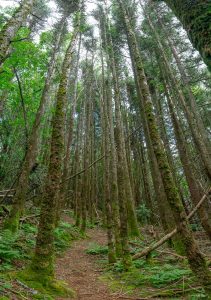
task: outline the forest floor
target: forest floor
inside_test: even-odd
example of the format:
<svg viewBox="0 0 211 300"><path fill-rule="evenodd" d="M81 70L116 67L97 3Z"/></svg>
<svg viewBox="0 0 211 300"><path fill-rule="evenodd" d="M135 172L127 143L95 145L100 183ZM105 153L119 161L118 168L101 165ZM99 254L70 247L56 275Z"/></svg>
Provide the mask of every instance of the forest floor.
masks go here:
<svg viewBox="0 0 211 300"><path fill-rule="evenodd" d="M106 248L107 239L105 230L99 227L95 227L91 229L88 229L86 238L75 241L69 250L61 257L57 259L57 264L56 268L57 278L66 282L70 288L76 291L76 300L131 300L154 299L206 299L201 288L194 279L189 269L186 261L181 261L180 257L169 251L161 250L157 257L153 258L154 262L148 262L144 259L139 260L134 263L134 269L128 273L123 272L121 268L121 263L117 263L114 269L109 268L106 258L106 253L103 253ZM68 217L65 217L65 221L68 221ZM57 300L61 300L65 298L57 298Z"/></svg>
<svg viewBox="0 0 211 300"><path fill-rule="evenodd" d="M55 231L55 247L57 255L56 266L56 278L65 282L68 286L76 292L76 300L110 300L177 299L191 300L202 299L207 299L202 288L198 283L189 268L187 260L170 249L165 245L154 251L149 259L143 258L133 261L132 267L129 272L125 272L122 264L120 260L112 266L108 265L107 254L107 241L106 230L100 226L88 224L88 228L85 237L81 234L79 229L73 225L74 221L68 216L72 213L68 211L63 215L63 221ZM48 290L39 288L30 284L30 282L25 282L18 276L18 272L25 268L30 262L34 249L37 232L37 226L38 222L37 218L32 218L21 225L19 233L15 236L7 231L0 231L0 300L20 300L24 299L31 300L33 299L50 300L54 299L59 300L66 300L71 298L62 298ZM142 226L141 230L142 234L142 239L130 239L130 250L132 255L142 250L160 236L159 229L155 229L158 235L156 238L150 235L148 226ZM195 236L200 246L200 248L207 257L208 261L211 261L211 244L207 239L203 231L197 230Z"/></svg>
<svg viewBox="0 0 211 300"><path fill-rule="evenodd" d="M123 299L120 294L116 295L112 294L108 287L100 278L102 272L96 264L96 257L90 255L86 253L87 247L90 243L96 243L103 246L106 245L106 233L103 229L95 228L93 229L89 229L87 233L88 237L82 240L75 241L70 249L65 253L64 257L59 258L57 261L56 274L57 272L57 278L63 280L68 283L69 287L73 288L77 294L76 300L110 300ZM61 300L65 298L57 298Z"/></svg>

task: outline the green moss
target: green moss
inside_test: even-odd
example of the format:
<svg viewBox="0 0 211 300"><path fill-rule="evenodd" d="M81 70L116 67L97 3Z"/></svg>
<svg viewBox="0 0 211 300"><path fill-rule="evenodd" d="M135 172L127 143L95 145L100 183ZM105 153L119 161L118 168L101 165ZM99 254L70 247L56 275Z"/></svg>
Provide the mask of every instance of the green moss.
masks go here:
<svg viewBox="0 0 211 300"><path fill-rule="evenodd" d="M211 71L211 46L210 27L211 5L210 1L203 1L199 0L195 1L185 0L181 1L165 0L165 1L172 9L176 15L180 20L187 31L190 39L193 45L200 53L204 61L207 65L209 70Z"/></svg>
<svg viewBox="0 0 211 300"><path fill-rule="evenodd" d="M15 233L17 232L19 228L20 214L18 211L15 213L14 213L7 219L6 220L4 224L4 229L10 230L11 232Z"/></svg>
<svg viewBox="0 0 211 300"><path fill-rule="evenodd" d="M176 236L172 238L173 246L174 250L180 255L184 256L186 253L184 244L181 239L181 238L176 235Z"/></svg>
<svg viewBox="0 0 211 300"><path fill-rule="evenodd" d="M42 294L47 294L45 295L53 296L68 297L73 298L75 297L75 293L72 289L68 288L66 283L62 281L56 280L51 276L43 276L39 273L34 272L31 268L28 268L24 270L19 272L14 275L13 274L14 278L19 279L23 282L28 286L36 290ZM36 295L35 299L39 299L40 295Z"/></svg>

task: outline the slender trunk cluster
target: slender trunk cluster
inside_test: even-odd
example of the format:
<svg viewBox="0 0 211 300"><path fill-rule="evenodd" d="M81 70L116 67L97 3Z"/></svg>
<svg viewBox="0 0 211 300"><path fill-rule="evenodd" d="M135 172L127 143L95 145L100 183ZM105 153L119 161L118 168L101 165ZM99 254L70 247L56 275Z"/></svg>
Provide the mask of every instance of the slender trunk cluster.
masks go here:
<svg viewBox="0 0 211 300"><path fill-rule="evenodd" d="M131 46L131 54L136 65L136 73L141 91L141 96L140 101L143 101L144 110L147 120L150 135L152 142L153 150L155 154L162 179L168 202L171 208L176 224L178 228L183 245L191 268L205 288L210 294L211 288L211 274L206 264L206 262L199 249L193 237L191 230L190 230L186 214L176 186L175 185L162 141L159 134L157 123L148 86L146 76L144 70L141 56L134 31L133 30L123 1L118 0L124 19L128 42Z"/></svg>

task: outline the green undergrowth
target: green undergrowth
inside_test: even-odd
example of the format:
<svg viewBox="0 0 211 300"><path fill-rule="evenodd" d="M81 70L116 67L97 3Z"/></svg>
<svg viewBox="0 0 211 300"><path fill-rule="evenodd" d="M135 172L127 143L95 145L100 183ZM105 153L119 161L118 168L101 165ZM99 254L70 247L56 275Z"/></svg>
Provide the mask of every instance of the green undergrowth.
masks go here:
<svg viewBox="0 0 211 300"><path fill-rule="evenodd" d="M155 261L149 264L143 259L135 261L134 260L132 268L128 272L124 272L123 266L121 262L117 262L112 269L106 271L103 277L110 285L111 289L116 290L122 289L129 294L136 292L139 297L146 297L152 299L162 298L173 299L192 299L206 299L202 288L197 283L190 270L187 265L171 264Z"/></svg>
<svg viewBox="0 0 211 300"><path fill-rule="evenodd" d="M7 299L13 299L11 297L16 295L16 299L41 299L50 300L57 296L73 296L73 291L67 288L63 282L51 280L46 283L41 281L42 278L35 278L32 273L30 273L26 266L30 264L31 259L35 247L37 231L37 222L31 222L21 224L20 229L17 234L12 233L8 230L1 230L0 235L0 300ZM57 255L62 255L63 252L71 246L71 242L83 237L79 229L70 223L65 222L61 222L59 226L55 230L55 249Z"/></svg>
<svg viewBox="0 0 211 300"><path fill-rule="evenodd" d="M86 251L89 254L98 256L98 264L100 268L104 270L101 279L107 283L113 291L118 292L123 291L123 293L131 297L135 295L137 298L156 299L186 299L190 300L203 299L207 299L201 286L197 282L189 268L186 260L178 260L178 258L172 255L164 255L160 257L159 252L153 252L150 260L142 259L133 261L132 266L128 272L125 272L122 262L118 261L112 266L108 264L107 257L107 247L96 244L90 244ZM142 245L144 241L135 242L139 245L136 247L131 247L131 253L136 253L138 246Z"/></svg>
<svg viewBox="0 0 211 300"><path fill-rule="evenodd" d="M106 246L99 245L96 243L90 243L86 251L87 254L96 255L104 255L108 253L108 247Z"/></svg>

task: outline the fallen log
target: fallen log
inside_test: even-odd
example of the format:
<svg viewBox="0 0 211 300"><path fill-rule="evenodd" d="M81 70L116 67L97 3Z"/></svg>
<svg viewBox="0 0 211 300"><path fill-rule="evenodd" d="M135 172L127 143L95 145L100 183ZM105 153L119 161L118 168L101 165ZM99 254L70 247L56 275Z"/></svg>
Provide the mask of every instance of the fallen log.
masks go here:
<svg viewBox="0 0 211 300"><path fill-rule="evenodd" d="M133 256L132 257L133 260L135 260L144 256L146 256L151 252L162 245L169 239L172 237L178 232L178 228L175 228L175 229L160 239L160 240L146 248L142 251L138 253ZM187 217L188 220L194 215L199 208L204 202L211 193L211 188L209 188L209 189L204 195L198 203L194 208L189 214Z"/></svg>

